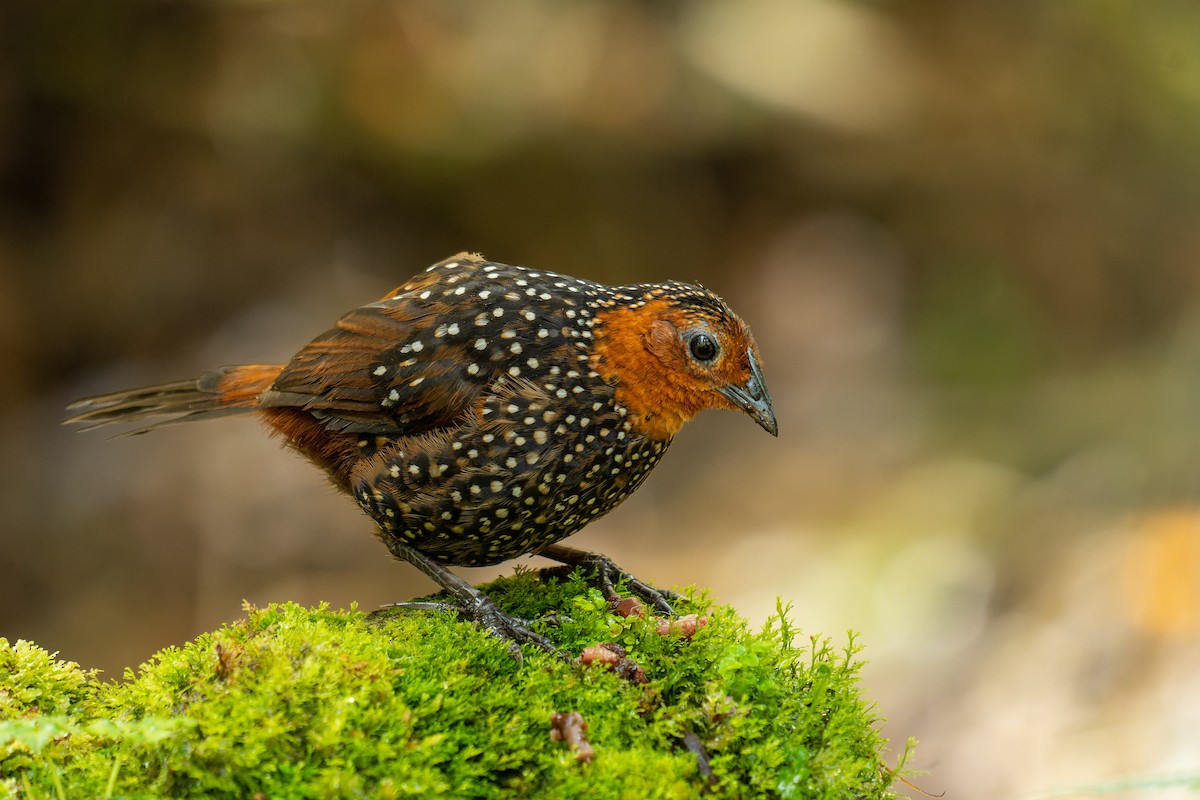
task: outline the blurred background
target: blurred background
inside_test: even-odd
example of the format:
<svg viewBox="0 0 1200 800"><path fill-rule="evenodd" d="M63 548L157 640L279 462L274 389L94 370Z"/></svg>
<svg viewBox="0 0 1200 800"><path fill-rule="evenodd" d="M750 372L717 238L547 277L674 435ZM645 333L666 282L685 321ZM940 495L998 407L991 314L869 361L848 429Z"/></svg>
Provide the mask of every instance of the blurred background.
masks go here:
<svg viewBox="0 0 1200 800"><path fill-rule="evenodd" d="M574 539L663 585L704 585L760 625L783 597L806 634L862 632L865 683L897 745L915 735L923 789L968 798L1034 797L1081 785L1200 775L1200 96L1200 6L1189 0L1026 0L905 3L859 0L392 2L7 2L0 10L0 636L28 639L115 678L157 650L239 617L241 599L372 606L431 590L413 568L391 562L364 515L244 418L116 440L60 429L65 403L82 395L184 378L223 364L282 361L341 315L459 249L610 283L676 278L702 282L721 293L755 328L780 420L778 441L738 414L707 414L689 426L642 491ZM463 570L475 582L513 569Z"/></svg>

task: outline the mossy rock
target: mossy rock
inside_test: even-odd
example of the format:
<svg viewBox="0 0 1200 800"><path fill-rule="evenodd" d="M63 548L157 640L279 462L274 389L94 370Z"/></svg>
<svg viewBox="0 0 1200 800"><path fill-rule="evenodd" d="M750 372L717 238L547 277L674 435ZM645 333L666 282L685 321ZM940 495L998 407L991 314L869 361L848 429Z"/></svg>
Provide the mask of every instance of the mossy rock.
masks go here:
<svg viewBox="0 0 1200 800"><path fill-rule="evenodd" d="M798 642L784 609L756 634L732 610L691 595L680 610L703 614L708 622L691 637L659 634L654 620L618 616L579 578L520 573L483 588L508 611L534 620L552 612L569 618L539 628L569 654L599 642L620 642L649 679L638 684L607 668L568 663L526 646L523 665L514 660L505 644L447 612L392 612L374 615L285 604L246 609L246 617L179 648L167 648L119 682L107 682L26 642L0 641L0 796L37 798L78 797L328 798L355 797L687 798L697 797L882 798L894 796L875 713L859 694L854 642L839 649L817 636ZM595 757L583 762L567 741L552 740L550 718L556 712L580 712Z"/></svg>

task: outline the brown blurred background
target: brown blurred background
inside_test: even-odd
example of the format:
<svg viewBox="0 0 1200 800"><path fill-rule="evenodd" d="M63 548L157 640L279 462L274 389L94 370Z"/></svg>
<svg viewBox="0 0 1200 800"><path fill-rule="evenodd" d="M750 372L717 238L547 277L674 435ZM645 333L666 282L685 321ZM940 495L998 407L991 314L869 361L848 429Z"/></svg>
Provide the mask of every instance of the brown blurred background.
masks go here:
<svg viewBox="0 0 1200 800"><path fill-rule="evenodd" d="M868 688L895 737L918 736L923 788L965 798L1015 797L1127 775L1200 775L1200 5L1190 0L1031 0L936 2L510 0L506 2L5 2L0 15L0 636L28 639L109 675L239 615L240 600L375 605L430 590L412 568L390 562L363 515L245 419L114 440L60 429L65 403L84 394L188 377L220 364L283 360L347 309L377 297L428 264L462 249L606 282L696 279L722 293L756 329L781 424L778 441L735 414L708 414L690 426L640 494L574 539L663 584L701 584L760 623L783 597L806 633L862 631ZM512 569L463 571L474 581Z"/></svg>

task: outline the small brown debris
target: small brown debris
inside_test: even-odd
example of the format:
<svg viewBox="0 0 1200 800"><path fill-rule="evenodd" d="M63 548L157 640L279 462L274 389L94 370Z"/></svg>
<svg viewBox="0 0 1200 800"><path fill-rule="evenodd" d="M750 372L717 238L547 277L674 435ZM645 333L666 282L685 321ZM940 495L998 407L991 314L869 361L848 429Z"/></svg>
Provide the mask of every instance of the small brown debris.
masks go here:
<svg viewBox="0 0 1200 800"><path fill-rule="evenodd" d="M611 643L604 643L590 646L583 649L580 656L581 665L588 666L597 663L603 666L614 666L624 655L624 649Z"/></svg>
<svg viewBox="0 0 1200 800"><path fill-rule="evenodd" d="M629 597L627 598L617 598L610 601L610 609L618 616L625 617L636 616L642 618L646 618L646 613L645 608L641 600L635 597Z"/></svg>
<svg viewBox="0 0 1200 800"><path fill-rule="evenodd" d="M661 636L677 636L687 639L692 638L698 629L706 626L708 622L707 617L700 617L695 614L689 614L673 620L663 618L657 621L656 632Z"/></svg>
<svg viewBox="0 0 1200 800"><path fill-rule="evenodd" d="M595 664L613 669L620 677L632 683L639 684L649 683L643 669L634 661L626 656L626 649L617 643L606 642L584 648L581 653L579 661L584 666Z"/></svg>
<svg viewBox="0 0 1200 800"><path fill-rule="evenodd" d="M222 681L227 681L232 678L238 661L243 652L243 647L236 645L226 648L222 643L217 642L214 648L217 664L215 672L217 678Z"/></svg>
<svg viewBox="0 0 1200 800"><path fill-rule="evenodd" d="M580 712L553 712L550 718L551 727L550 736L553 741L565 741L571 750L575 751L576 761L587 763L591 761L594 755L594 750L586 738L587 724Z"/></svg>

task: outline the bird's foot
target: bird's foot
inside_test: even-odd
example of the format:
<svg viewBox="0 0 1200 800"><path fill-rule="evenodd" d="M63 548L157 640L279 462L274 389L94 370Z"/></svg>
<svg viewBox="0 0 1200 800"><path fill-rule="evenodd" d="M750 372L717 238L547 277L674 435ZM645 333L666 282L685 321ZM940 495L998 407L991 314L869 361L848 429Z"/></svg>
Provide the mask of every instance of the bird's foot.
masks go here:
<svg viewBox="0 0 1200 800"><path fill-rule="evenodd" d="M566 658L548 639L533 630L529 621L505 613L487 596L437 562L396 538L385 537L385 542L394 555L411 563L435 581L454 598L454 602L424 602L420 601L391 604L383 608L400 608L414 610L454 610L462 617L473 621L498 638L508 643L510 652L517 662L523 662L519 645L530 644L544 651Z"/></svg>
<svg viewBox="0 0 1200 800"><path fill-rule="evenodd" d="M664 615L673 617L677 615L670 603L683 599L682 595L667 589L657 589L645 583L621 568L610 559L603 555L558 544L554 544L542 549L537 554L568 565L594 570L596 584L606 599L614 600L619 597L616 588L617 584L624 583L629 591Z"/></svg>
<svg viewBox="0 0 1200 800"><path fill-rule="evenodd" d="M488 596L479 595L464 603L427 601L411 601L386 604L372 614L396 609L418 611L454 611L461 617L472 621L509 645L510 654L519 662L523 661L519 645L528 644L564 659L568 658L545 637L533 630L531 621L505 613Z"/></svg>

